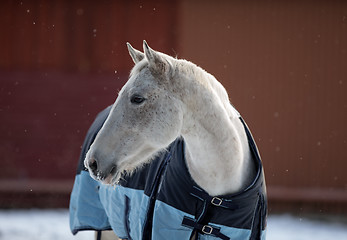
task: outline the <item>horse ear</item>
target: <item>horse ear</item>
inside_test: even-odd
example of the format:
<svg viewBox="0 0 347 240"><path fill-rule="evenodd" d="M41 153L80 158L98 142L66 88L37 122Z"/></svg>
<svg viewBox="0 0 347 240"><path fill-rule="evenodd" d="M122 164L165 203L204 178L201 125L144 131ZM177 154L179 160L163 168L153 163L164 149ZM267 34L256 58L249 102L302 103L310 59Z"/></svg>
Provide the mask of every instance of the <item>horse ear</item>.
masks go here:
<svg viewBox="0 0 347 240"><path fill-rule="evenodd" d="M152 72L152 73L161 74L167 74L169 73L171 69L171 65L170 62L159 53L150 48L145 40L144 39L143 44L144 53L149 63L149 66Z"/></svg>
<svg viewBox="0 0 347 240"><path fill-rule="evenodd" d="M144 58L144 54L141 52L133 48L130 43L127 42L127 45L129 53L132 59L135 64L139 62Z"/></svg>

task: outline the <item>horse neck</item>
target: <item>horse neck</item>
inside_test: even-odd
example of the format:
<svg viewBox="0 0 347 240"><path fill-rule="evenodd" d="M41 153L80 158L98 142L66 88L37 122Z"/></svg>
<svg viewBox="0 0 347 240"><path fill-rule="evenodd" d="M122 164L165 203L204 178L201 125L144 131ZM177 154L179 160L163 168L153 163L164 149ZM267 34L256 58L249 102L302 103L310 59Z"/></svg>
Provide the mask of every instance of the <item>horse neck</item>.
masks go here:
<svg viewBox="0 0 347 240"><path fill-rule="evenodd" d="M237 112L230 104L225 90L220 83L211 76L206 73L201 75L198 82L185 87L185 92L190 93L185 96L185 108L184 121L182 129L182 135L186 144L185 156L190 174L197 184L213 196L234 193L243 188L246 183L249 173L250 156L247 138L242 124L239 119Z"/></svg>

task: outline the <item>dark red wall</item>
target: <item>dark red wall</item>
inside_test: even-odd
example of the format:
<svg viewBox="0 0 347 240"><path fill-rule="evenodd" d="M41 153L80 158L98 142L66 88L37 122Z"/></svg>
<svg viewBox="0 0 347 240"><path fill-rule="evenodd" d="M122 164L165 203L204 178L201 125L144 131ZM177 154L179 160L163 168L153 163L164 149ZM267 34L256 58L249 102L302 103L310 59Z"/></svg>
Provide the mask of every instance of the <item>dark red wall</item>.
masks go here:
<svg viewBox="0 0 347 240"><path fill-rule="evenodd" d="M81 146L86 132L97 113L105 107L113 103L121 86L125 83L133 63L127 52L126 42L130 42L135 47L141 49L143 39L159 50L172 54L175 47L175 29L176 5L175 1L162 2L158 1L2 1L0 5L0 27L3 32L0 37L0 77L1 81L0 98L0 151L2 158L2 169L0 177L0 207L19 205L29 205L15 199L8 202L7 192L26 193L25 199L36 199L29 194L46 193L50 182L53 188L59 186L59 192L69 193L71 189Z"/></svg>

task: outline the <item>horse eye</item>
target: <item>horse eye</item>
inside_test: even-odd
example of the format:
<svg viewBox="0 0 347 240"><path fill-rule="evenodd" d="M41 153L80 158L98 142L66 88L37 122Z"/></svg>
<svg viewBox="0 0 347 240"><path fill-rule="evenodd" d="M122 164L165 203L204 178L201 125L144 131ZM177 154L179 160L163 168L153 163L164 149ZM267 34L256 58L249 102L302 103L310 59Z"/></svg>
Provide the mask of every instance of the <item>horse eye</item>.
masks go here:
<svg viewBox="0 0 347 240"><path fill-rule="evenodd" d="M145 98L139 95L133 95L131 98L131 103L136 104L140 104L145 101Z"/></svg>

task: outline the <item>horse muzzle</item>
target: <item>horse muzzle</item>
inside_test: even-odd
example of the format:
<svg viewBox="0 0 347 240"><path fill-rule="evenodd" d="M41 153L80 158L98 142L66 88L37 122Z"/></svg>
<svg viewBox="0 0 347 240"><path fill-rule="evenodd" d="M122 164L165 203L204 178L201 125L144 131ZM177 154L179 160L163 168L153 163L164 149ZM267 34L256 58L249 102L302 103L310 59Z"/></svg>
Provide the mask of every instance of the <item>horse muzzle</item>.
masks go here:
<svg viewBox="0 0 347 240"><path fill-rule="evenodd" d="M96 180L100 181L105 184L112 184L114 183L114 179L117 174L117 169L116 165L112 164L103 164L94 157L88 157L87 153L87 157L84 162L85 166L88 170L92 178Z"/></svg>

